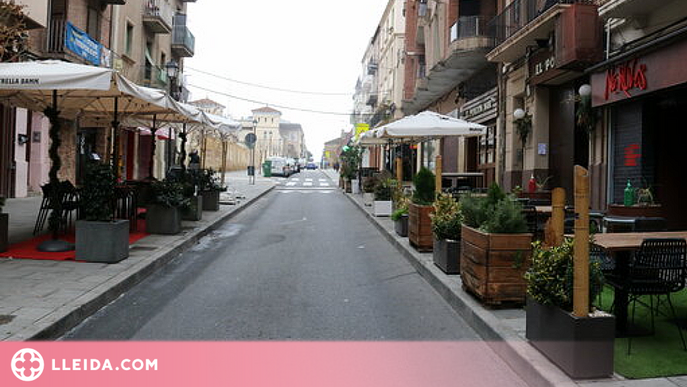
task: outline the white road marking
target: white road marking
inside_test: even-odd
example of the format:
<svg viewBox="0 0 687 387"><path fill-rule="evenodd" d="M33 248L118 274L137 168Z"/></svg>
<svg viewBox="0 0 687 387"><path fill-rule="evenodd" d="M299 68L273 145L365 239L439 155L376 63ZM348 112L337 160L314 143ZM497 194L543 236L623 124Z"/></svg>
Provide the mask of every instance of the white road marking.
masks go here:
<svg viewBox="0 0 687 387"><path fill-rule="evenodd" d="M306 178L305 181L307 182L311 182L314 180L311 178Z"/></svg>
<svg viewBox="0 0 687 387"><path fill-rule="evenodd" d="M329 187L329 184L325 183L320 183L320 186L325 187Z"/></svg>
<svg viewBox="0 0 687 387"><path fill-rule="evenodd" d="M303 183L303 186L311 186L314 184L311 182L307 182Z"/></svg>
<svg viewBox="0 0 687 387"><path fill-rule="evenodd" d="M294 186L298 183L294 182L289 182L285 185L288 187Z"/></svg>

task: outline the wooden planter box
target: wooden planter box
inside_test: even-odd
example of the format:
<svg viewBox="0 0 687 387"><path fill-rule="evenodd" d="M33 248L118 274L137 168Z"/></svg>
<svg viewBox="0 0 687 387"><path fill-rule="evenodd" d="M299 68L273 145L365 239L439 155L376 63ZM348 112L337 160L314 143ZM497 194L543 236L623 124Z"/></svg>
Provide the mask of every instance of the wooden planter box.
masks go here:
<svg viewBox="0 0 687 387"><path fill-rule="evenodd" d="M663 214L661 205L641 205L625 206L621 204L609 204L607 215L612 216L639 217L664 217Z"/></svg>
<svg viewBox="0 0 687 387"><path fill-rule="evenodd" d="M5 213L0 213L0 252L5 252L8 248L8 241L9 219L9 214Z"/></svg>
<svg viewBox="0 0 687 387"><path fill-rule="evenodd" d="M75 256L76 260L81 261L107 263L116 263L128 257L129 255L129 220L117 220L109 222L78 220L75 227Z"/></svg>
<svg viewBox="0 0 687 387"><path fill-rule="evenodd" d="M442 240L434 239L433 258L434 264L442 270L446 274L460 274L460 262L461 240Z"/></svg>
<svg viewBox="0 0 687 387"><path fill-rule="evenodd" d="M461 232L462 242L460 264L461 275L464 289L473 294L485 304L495 306L505 303L520 304L525 304L526 284L523 276L528 268L531 252L532 234L528 233L516 234L495 234L485 233L467 226L463 225Z"/></svg>
<svg viewBox="0 0 687 387"><path fill-rule="evenodd" d="M407 237L408 235L408 220L409 218L407 214L403 214L400 219L394 221L395 230L396 234L402 237Z"/></svg>
<svg viewBox="0 0 687 387"><path fill-rule="evenodd" d="M424 252L431 252L433 248L433 241L434 241L430 215L434 210L434 206L423 206L417 205L411 202L409 205L409 214L408 235L410 244L419 251Z"/></svg>
<svg viewBox="0 0 687 387"><path fill-rule="evenodd" d="M585 318L579 318L557 307L541 305L528 297L526 311L526 336L530 343L572 378L597 378L608 377L613 375L615 327L615 317L611 315Z"/></svg>

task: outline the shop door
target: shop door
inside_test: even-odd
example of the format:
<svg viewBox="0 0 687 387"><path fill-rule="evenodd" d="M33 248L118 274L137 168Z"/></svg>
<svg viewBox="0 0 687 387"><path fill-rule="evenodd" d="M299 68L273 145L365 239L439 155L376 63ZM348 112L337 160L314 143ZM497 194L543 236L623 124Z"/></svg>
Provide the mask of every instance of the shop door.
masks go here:
<svg viewBox="0 0 687 387"><path fill-rule="evenodd" d="M15 172L14 155L15 110L0 104L0 196L7 197L13 197L14 193Z"/></svg>

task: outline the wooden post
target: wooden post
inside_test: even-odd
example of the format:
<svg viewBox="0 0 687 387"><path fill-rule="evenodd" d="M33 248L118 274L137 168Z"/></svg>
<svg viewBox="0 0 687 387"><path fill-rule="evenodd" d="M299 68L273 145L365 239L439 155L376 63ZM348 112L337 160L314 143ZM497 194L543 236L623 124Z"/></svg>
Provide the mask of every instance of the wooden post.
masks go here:
<svg viewBox="0 0 687 387"><path fill-rule="evenodd" d="M401 157L396 157L396 167L395 165L396 171L396 178L399 184L401 184L403 180L403 161Z"/></svg>
<svg viewBox="0 0 687 387"><path fill-rule="evenodd" d="M589 200L589 175L588 170L578 165L574 166L574 203L576 215L574 228L575 232L574 243L574 268L573 299L573 314L578 317L587 317L589 312Z"/></svg>
<svg viewBox="0 0 687 387"><path fill-rule="evenodd" d="M552 190L552 209L551 224L553 232L553 238L551 241L547 241L550 246L560 246L563 242L564 233L565 205L565 190L559 187Z"/></svg>
<svg viewBox="0 0 687 387"><path fill-rule="evenodd" d="M435 169L436 173L435 178L435 190L438 194L442 192L442 157L441 155L437 155L435 161Z"/></svg>

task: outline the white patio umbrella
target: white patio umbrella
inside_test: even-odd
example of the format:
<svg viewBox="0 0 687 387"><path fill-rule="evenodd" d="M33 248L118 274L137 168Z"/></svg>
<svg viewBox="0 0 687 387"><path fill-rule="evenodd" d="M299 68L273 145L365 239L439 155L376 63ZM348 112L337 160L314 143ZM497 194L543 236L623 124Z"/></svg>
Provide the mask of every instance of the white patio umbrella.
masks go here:
<svg viewBox="0 0 687 387"><path fill-rule="evenodd" d="M0 63L0 102L6 105L44 112L51 122L50 134L51 144L49 152L52 163L49 174L51 187L57 187L59 183L58 174L61 164L58 153L60 142L60 118L74 119L78 117L104 118L111 114L114 131L114 160L118 158L117 131L120 114L153 114L174 111L169 97L164 93L140 87L111 69L52 60L31 62ZM57 240L57 234L61 215L60 200L54 199L56 208L51 212L49 224L53 235L53 242L38 247L44 251L63 251L72 247Z"/></svg>
<svg viewBox="0 0 687 387"><path fill-rule="evenodd" d="M377 138L390 138L416 140L434 139L453 136L469 137L483 135L486 131L486 126L456 118L429 111L425 111L415 115L407 116L391 123L382 126L374 131Z"/></svg>

